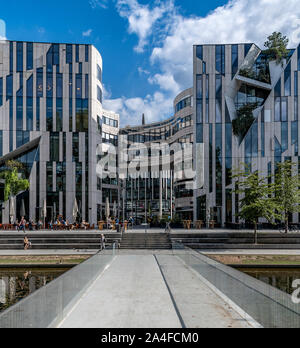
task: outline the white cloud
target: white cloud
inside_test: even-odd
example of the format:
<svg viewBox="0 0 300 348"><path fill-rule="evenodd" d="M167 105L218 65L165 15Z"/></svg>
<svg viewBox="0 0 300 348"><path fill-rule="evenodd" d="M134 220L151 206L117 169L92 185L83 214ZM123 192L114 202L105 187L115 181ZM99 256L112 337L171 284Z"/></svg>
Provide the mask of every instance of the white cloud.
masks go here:
<svg viewBox="0 0 300 348"><path fill-rule="evenodd" d="M89 0L89 3L92 8L95 9L98 7L104 8L105 10L108 6L108 0Z"/></svg>
<svg viewBox="0 0 300 348"><path fill-rule="evenodd" d="M0 19L0 40L6 40L6 25L5 21L4 21Z"/></svg>
<svg viewBox="0 0 300 348"><path fill-rule="evenodd" d="M139 40L138 44L135 48L136 52L142 53L145 47L148 43L148 38L153 34L154 26L165 14L170 12L174 7L173 0L169 1L159 1L157 6L155 6L152 8L148 5L143 5L139 4L136 0L117 0L117 8L119 13L122 18L127 18L129 25L129 33L133 33L137 35Z"/></svg>
<svg viewBox="0 0 300 348"><path fill-rule="evenodd" d="M143 67L138 67L138 71L140 75L150 75L150 72L149 71L142 68Z"/></svg>
<svg viewBox="0 0 300 348"><path fill-rule="evenodd" d="M130 108L125 97L118 99L117 106L122 118L124 113L126 122L136 123L134 117L143 113L149 113L148 121L159 119L170 113L173 99L179 91L192 86L192 45L197 44L254 42L262 47L266 37L274 31L279 31L290 38L290 47L296 47L300 40L300 11L299 0L291 0L284 2L280 0L233 0L209 13L206 17L184 17L174 8L166 7L165 3L160 2L151 10L148 5L141 5L135 0L118 0L118 9L121 16L128 18L129 32L138 35L139 43L136 49L140 53L151 38L154 43L150 60L154 67L160 69L148 78L149 83L157 85L161 92L152 96L146 96L143 100L137 97L138 103L134 101L135 109ZM164 13L164 21L158 20ZM114 101L110 101L112 108ZM133 102L133 98L128 100Z"/></svg>
<svg viewBox="0 0 300 348"><path fill-rule="evenodd" d="M171 116L172 112L172 105L173 101L172 98L167 98L163 93L157 92L152 95L148 95L144 98L129 98L123 97L115 99L108 99L104 100L104 108L108 110L112 110L120 114L122 126L130 125L134 125L141 124L142 118L142 114L145 113L146 117L146 122L155 122L164 118L167 110Z"/></svg>
<svg viewBox="0 0 300 348"><path fill-rule="evenodd" d="M90 37L93 31L92 29L88 29L88 30L83 32L82 35L84 37Z"/></svg>

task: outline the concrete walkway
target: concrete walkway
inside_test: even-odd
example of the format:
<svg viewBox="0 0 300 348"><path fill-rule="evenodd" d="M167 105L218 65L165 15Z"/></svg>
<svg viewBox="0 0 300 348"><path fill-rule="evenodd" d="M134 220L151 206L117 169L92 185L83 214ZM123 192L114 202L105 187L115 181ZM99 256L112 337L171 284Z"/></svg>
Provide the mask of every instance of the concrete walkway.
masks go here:
<svg viewBox="0 0 300 348"><path fill-rule="evenodd" d="M66 328L177 328L187 327L191 328L222 327L249 327L247 323L219 297L211 290L188 268L176 256L165 254L156 253L141 255L117 255L109 268L93 283L59 327Z"/></svg>

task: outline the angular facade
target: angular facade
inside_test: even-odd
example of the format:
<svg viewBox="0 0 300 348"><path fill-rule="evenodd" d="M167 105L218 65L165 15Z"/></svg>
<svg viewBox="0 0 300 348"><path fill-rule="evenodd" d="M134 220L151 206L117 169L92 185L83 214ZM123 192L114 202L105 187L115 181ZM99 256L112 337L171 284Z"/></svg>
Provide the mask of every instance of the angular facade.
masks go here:
<svg viewBox="0 0 300 348"><path fill-rule="evenodd" d="M239 44L237 45L206 45L194 47L194 115L196 143L204 143L204 163L205 177L203 189L196 190L194 200L194 213L195 219L205 220L215 220L219 226L230 225L238 221L235 215L238 209L238 197L232 193L233 185L230 176L232 169L237 168L244 162L253 170L257 169L266 175L273 173L277 162L289 159L297 163L299 162L299 91L298 84L300 65L300 47L295 50L290 50L288 59L278 64L274 61L270 61L266 55L254 44ZM293 220L298 222L298 215L293 215Z"/></svg>
<svg viewBox="0 0 300 348"><path fill-rule="evenodd" d="M26 216L34 220L40 218L45 199L47 204L47 219L51 221L58 213L72 221L72 211L76 197L79 208L79 217L93 223L97 223L97 205L102 203L101 191L98 190L96 172L97 158L96 154L97 146L102 143L101 123L102 113L102 58L98 51L90 45L56 44L6 41L0 44L0 152L2 165L7 159L17 159L25 164L30 182L30 189L29 193L17 198L15 219L19 217L20 199L25 200ZM3 223L9 221L9 204L5 202L2 219Z"/></svg>
<svg viewBox="0 0 300 348"><path fill-rule="evenodd" d="M174 155L167 156L171 153L164 153L164 145L168 146L168 152L178 145L183 148L187 144L193 144L194 139L193 102L193 89L188 89L179 94L174 101L174 116L164 121L160 122L133 127L128 126L120 131L120 136L126 137L128 150L129 158L129 162L133 163L133 160L142 161L140 157L142 151L146 149L148 156L148 167L142 174L139 169L136 176L127 172L126 179L122 181L122 207L125 218L133 217L138 222L145 222L145 217L173 217L176 213L180 219L193 219L193 178L177 177L174 170ZM156 153L150 146L162 145L160 149L161 153L158 157L158 161L157 166L151 166L151 162ZM134 151L134 155L130 157L130 151Z"/></svg>

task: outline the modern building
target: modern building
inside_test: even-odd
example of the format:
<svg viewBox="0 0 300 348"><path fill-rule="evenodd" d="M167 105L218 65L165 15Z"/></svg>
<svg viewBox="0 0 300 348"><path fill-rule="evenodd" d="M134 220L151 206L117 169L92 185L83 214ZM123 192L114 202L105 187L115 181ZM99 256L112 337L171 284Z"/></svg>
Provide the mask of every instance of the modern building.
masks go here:
<svg viewBox="0 0 300 348"><path fill-rule="evenodd" d="M290 159L295 162L299 163L299 91L298 84L300 65L300 47L289 50L289 55L287 59L278 64L254 44L235 44L231 45L195 45L193 51L193 88L186 90L174 100L174 116L166 121L138 127L127 127L119 133L128 136L128 142L146 144L148 148L155 142L180 143L188 142L193 144L193 166L195 173L194 183L190 180L174 180L174 170L165 175L162 170L154 176L149 172L146 179L128 179L123 186L126 217L133 216L142 220L147 212L160 216L177 214L181 219L201 220L205 222L212 219L219 226L231 226L239 221L236 215L239 205L239 197L233 193L235 185L231 178L232 171L245 163L253 170L257 169L267 176L275 172L276 163L285 159ZM200 176L204 176L204 180L200 187L196 183ZM292 218L295 222L300 219L296 213Z"/></svg>
<svg viewBox="0 0 300 348"><path fill-rule="evenodd" d="M120 136L125 136L128 142L128 149L133 150L134 156L127 158L131 163L134 157L139 161L139 156L145 145L149 159L148 168L141 174L136 176L127 174L126 179L122 181L121 197L124 214L127 219L131 216L138 222L146 222L148 217L173 217L176 213L180 219L193 219L193 179L182 177L179 178L174 175L174 155L170 154L170 159L166 160L164 149L160 147L159 162L157 167L151 166L151 157L156 156L150 148L155 144L164 144L171 148L176 144L193 144L194 135L193 106L193 89L188 89L177 96L174 101L174 116L162 122L132 127L128 126L120 131ZM134 143L137 148L132 148Z"/></svg>
<svg viewBox="0 0 300 348"><path fill-rule="evenodd" d="M248 164L252 171L257 169L266 175L273 174L277 163L288 158L299 164L299 89L298 84L300 65L300 47L290 50L288 59L278 63L264 53L254 44L237 44L235 45L200 45L194 47L194 86L193 90L194 100L195 144L204 144L204 188L196 190L194 197L194 218L206 221L208 219L215 220L219 226L229 225L238 221L236 216L239 206L238 197L232 193L235 184L231 179L231 171L243 163ZM292 219L298 221L298 213Z"/></svg>
<svg viewBox="0 0 300 348"><path fill-rule="evenodd" d="M47 205L47 218L52 219L58 212L71 220L75 198L79 207L79 217L93 223L105 218L108 201L112 215L127 219L131 216L141 223L147 221L150 216L159 218L170 217L205 221L214 220L219 227L239 222L236 216L239 206L239 198L232 192L235 185L231 178L231 171L245 162L253 170L257 169L266 175L273 174L278 162L288 158L299 164L299 95L300 47L289 50L289 57L278 64L253 44L211 45L195 45L193 49L193 87L182 92L174 99L174 114L167 120L151 124L145 124L145 115L141 126L120 128L120 115L102 109L102 60L98 51L91 45L54 44L4 41L0 45L0 165L8 159L17 159L25 164L25 174L30 180L30 191L17 196L14 218L19 217L20 205L25 201L26 215L34 220L40 218L45 200ZM110 144L117 149L112 157L119 166L112 177L97 177L98 162L109 153ZM8 222L10 213L9 204L5 203L1 212L3 221ZM187 151L178 160L174 150L178 146L184 150L192 148L190 156ZM194 176L176 175L186 167L193 169ZM156 147L157 162L153 165L152 146ZM140 168L142 158L147 156L147 166ZM296 213L292 218L295 223L300 219ZM126 157L122 156L125 144ZM129 166L123 169L124 162Z"/></svg>
<svg viewBox="0 0 300 348"><path fill-rule="evenodd" d="M71 220L75 198L79 209L79 217L93 223L97 223L97 206L102 203L101 191L97 182L96 170L97 160L97 146L102 143L101 121L102 117L102 58L96 48L90 45L22 42L5 41L0 43L0 156L0 161L3 165L7 159L17 159L26 165L26 174L30 181L30 192L18 195L15 205L13 219L20 217L20 204L25 200L26 216L35 220L41 217L42 208L46 200L48 221L52 219L59 213ZM9 205L6 201L2 214L2 222L8 222L11 214Z"/></svg>

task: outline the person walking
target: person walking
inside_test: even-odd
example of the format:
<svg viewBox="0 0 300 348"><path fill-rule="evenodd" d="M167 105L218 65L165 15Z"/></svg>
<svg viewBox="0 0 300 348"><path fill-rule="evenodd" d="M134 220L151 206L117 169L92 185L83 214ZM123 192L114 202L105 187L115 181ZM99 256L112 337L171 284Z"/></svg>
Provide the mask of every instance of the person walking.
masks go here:
<svg viewBox="0 0 300 348"><path fill-rule="evenodd" d="M103 234L101 234L101 251L105 249L105 235Z"/></svg>
<svg viewBox="0 0 300 348"><path fill-rule="evenodd" d="M19 226L19 230L21 231L22 229L25 234L26 232L26 221L24 217L25 216L22 216Z"/></svg>

